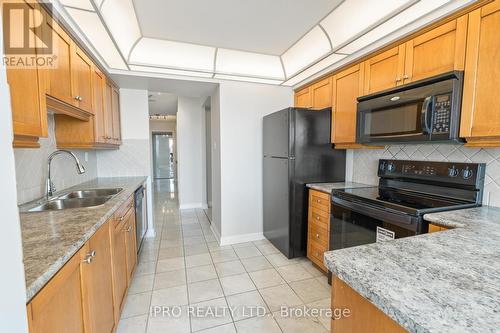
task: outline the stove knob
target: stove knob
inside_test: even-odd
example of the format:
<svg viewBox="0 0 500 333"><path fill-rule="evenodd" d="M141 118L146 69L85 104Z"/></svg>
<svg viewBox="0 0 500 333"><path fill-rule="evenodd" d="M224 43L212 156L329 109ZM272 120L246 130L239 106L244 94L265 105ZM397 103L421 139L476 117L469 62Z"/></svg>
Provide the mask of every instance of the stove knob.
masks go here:
<svg viewBox="0 0 500 333"><path fill-rule="evenodd" d="M462 170L462 175L464 179L468 179L472 177L473 173L473 171L468 168L465 168L467 169Z"/></svg>
<svg viewBox="0 0 500 333"><path fill-rule="evenodd" d="M448 176L450 177L454 177L458 176L459 170L454 166L448 169Z"/></svg>
<svg viewBox="0 0 500 333"><path fill-rule="evenodd" d="M386 162L381 162L383 163L380 163L379 167L380 171L383 171L381 172L385 171L386 166Z"/></svg>
<svg viewBox="0 0 500 333"><path fill-rule="evenodd" d="M390 172L394 172L396 168L394 164L393 163L389 163L387 166L387 170Z"/></svg>

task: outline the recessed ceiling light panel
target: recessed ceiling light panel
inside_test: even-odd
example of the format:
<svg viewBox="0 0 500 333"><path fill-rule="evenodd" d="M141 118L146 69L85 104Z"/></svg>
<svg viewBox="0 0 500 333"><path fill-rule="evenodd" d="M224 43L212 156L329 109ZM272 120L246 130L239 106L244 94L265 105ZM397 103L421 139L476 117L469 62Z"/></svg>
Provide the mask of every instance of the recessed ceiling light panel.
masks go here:
<svg viewBox="0 0 500 333"><path fill-rule="evenodd" d="M226 49L218 49L216 60L216 72L221 74L254 76L264 78L275 78L283 80L284 76L283 70L280 59L278 56L267 55Z"/></svg>
<svg viewBox="0 0 500 333"><path fill-rule="evenodd" d="M326 31L330 38L334 49L341 46L347 42L358 36L386 18L393 16L398 10L402 10L416 0L389 0L377 1L355 0L346 0L323 20L319 23Z"/></svg>
<svg viewBox="0 0 500 333"><path fill-rule="evenodd" d="M327 54L331 51L330 43L328 38L320 27L316 26L281 56L282 58L287 77L291 77L296 73Z"/></svg>
<svg viewBox="0 0 500 333"><path fill-rule="evenodd" d="M132 71L153 73L173 75L187 76L194 77L210 78L214 75L212 73L208 73L191 71L179 70L156 67L141 66L131 65L129 66Z"/></svg>

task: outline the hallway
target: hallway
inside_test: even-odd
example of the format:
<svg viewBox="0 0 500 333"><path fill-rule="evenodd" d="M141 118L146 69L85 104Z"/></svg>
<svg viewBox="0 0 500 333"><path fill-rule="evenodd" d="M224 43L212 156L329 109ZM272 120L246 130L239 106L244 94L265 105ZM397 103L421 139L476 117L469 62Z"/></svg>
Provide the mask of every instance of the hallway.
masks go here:
<svg viewBox="0 0 500 333"><path fill-rule="evenodd" d="M288 316L280 311L281 305L303 310L312 308L325 310L330 308L330 287L325 276L305 258L289 260L266 240L226 246L219 246L210 228L210 222L202 209L179 211L174 180L156 180L154 184L153 205L156 236L145 240L133 281L130 287L117 332L122 333L163 332L270 332L329 332L330 320L325 314L320 318Z"/></svg>

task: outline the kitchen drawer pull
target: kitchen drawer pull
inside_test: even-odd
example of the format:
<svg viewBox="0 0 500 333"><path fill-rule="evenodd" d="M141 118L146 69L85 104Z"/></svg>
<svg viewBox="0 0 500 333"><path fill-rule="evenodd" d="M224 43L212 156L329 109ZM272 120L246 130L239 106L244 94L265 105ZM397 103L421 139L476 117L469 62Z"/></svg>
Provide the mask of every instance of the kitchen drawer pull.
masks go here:
<svg viewBox="0 0 500 333"><path fill-rule="evenodd" d="M82 262L82 263L91 264L93 259L92 260L92 256L88 255L87 256Z"/></svg>
<svg viewBox="0 0 500 333"><path fill-rule="evenodd" d="M318 238L319 240L320 237L318 233L316 234L316 238Z"/></svg>

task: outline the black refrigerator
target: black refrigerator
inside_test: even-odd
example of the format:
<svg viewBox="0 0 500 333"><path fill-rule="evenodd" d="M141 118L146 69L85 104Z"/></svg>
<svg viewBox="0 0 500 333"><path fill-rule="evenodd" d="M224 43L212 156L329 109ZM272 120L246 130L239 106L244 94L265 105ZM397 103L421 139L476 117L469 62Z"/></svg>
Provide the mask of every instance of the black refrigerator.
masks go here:
<svg viewBox="0 0 500 333"><path fill-rule="evenodd" d="M345 150L334 150L330 142L331 116L331 108L318 111L299 108L288 108L263 117L263 204L264 236L286 256L290 258L305 256L307 249L307 221L308 191L305 185L309 183L332 182L340 182L345 180Z"/></svg>

